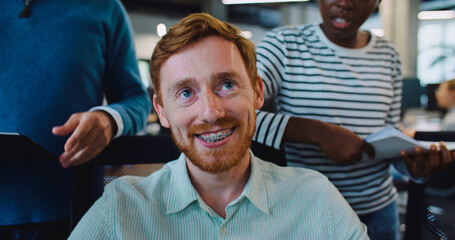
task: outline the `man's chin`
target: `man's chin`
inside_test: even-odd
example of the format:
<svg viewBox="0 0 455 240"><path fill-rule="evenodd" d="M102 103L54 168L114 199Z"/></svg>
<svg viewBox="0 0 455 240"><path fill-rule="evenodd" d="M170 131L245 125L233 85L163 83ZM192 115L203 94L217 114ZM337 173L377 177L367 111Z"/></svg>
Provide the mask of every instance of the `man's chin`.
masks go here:
<svg viewBox="0 0 455 240"><path fill-rule="evenodd" d="M240 163L240 158L239 158L231 153L220 153L218 152L208 153L189 152L185 154L192 163L201 170L208 173L214 174L221 173L227 171L236 166Z"/></svg>
<svg viewBox="0 0 455 240"><path fill-rule="evenodd" d="M226 142L217 147L208 147L201 144L200 140L194 138L194 136L188 136L187 141L182 141L185 139L177 139L172 133L172 135L177 146L193 164L201 170L208 173L215 174L227 171L238 165L245 157L249 153L249 149L254 133L254 128L250 129L246 135L246 136L238 138L237 127L234 135L229 136ZM171 131L173 134L172 128ZM215 144L211 146L217 145Z"/></svg>

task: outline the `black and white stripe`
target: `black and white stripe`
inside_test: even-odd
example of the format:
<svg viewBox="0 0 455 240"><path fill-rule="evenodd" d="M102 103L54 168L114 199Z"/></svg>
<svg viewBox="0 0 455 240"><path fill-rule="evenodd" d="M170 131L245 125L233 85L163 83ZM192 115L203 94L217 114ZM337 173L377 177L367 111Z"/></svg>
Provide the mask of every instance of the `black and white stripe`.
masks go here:
<svg viewBox="0 0 455 240"><path fill-rule="evenodd" d="M398 54L392 45L383 39L373 35L368 45L360 49L348 49L337 46L328 40L317 25L305 25L297 27L283 27L271 30L257 48L258 64L258 71L264 83L264 94L266 98L275 96L279 114L258 111L256 140L279 149L284 129L290 116L294 116L315 119L345 127L362 137L374 132L388 125L398 125L400 114L402 81L401 76L401 65ZM337 187L358 214L373 212L387 205L395 198L396 192L388 171L389 163L381 160L367 161L351 165L339 165L326 158L317 147L310 145L284 143L289 165L311 168L324 173Z"/></svg>

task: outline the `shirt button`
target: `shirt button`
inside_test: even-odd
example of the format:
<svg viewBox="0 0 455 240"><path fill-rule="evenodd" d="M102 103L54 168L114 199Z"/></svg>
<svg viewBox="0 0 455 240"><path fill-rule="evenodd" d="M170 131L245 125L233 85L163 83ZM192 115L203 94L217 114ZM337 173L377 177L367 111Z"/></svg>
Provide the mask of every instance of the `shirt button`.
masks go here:
<svg viewBox="0 0 455 240"><path fill-rule="evenodd" d="M224 227L221 227L220 231L222 234L226 234L228 231L227 227L223 226Z"/></svg>

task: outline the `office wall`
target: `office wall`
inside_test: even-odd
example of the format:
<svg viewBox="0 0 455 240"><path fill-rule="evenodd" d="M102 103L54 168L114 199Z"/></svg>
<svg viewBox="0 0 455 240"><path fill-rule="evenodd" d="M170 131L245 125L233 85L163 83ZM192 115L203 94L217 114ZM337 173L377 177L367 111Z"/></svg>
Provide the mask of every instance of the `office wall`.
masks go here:
<svg viewBox="0 0 455 240"><path fill-rule="evenodd" d="M150 14L139 12L129 12L129 16L133 27L135 37L136 51L139 59L150 59L153 49L156 44L160 39L156 32L156 28L159 23L163 23L166 25L167 29L178 22L180 18L154 14ZM259 26L244 24L232 23L242 30L251 31L253 35L250 40L256 44L260 42L266 33L269 29Z"/></svg>

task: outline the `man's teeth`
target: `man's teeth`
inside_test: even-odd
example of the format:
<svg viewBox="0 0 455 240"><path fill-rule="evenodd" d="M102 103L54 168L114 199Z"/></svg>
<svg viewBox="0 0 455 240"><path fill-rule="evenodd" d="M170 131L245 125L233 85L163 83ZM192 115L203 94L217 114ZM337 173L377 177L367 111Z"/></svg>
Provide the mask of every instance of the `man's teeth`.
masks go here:
<svg viewBox="0 0 455 240"><path fill-rule="evenodd" d="M342 18L335 18L335 22L336 21L340 23L346 23L346 20Z"/></svg>
<svg viewBox="0 0 455 240"><path fill-rule="evenodd" d="M198 137L202 140L206 141L207 142L216 142L222 140L227 137L231 135L232 133L232 131L231 131L223 133L219 132L217 134L213 133L206 135L199 135Z"/></svg>

